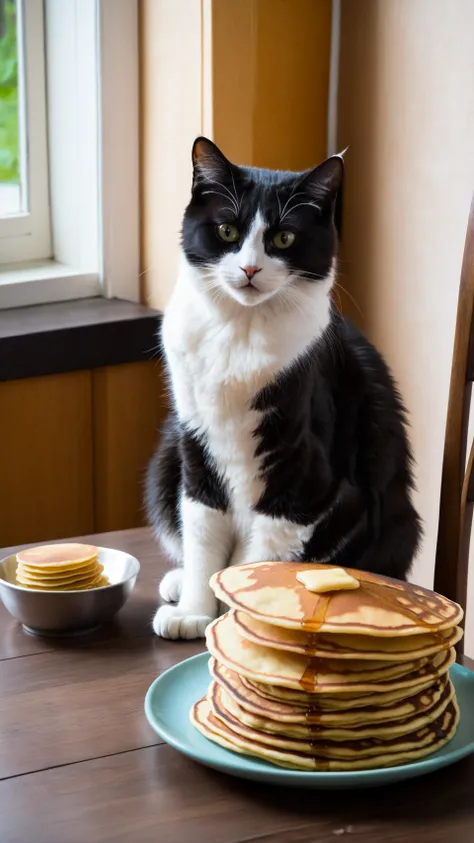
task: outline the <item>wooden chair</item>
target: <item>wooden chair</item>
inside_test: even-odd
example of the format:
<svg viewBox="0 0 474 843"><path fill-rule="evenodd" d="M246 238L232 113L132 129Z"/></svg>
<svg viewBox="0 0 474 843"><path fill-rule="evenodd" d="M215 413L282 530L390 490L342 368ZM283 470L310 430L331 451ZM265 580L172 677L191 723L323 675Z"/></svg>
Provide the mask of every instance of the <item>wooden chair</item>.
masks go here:
<svg viewBox="0 0 474 843"><path fill-rule="evenodd" d="M435 590L458 602L466 611L470 538L474 503L474 440L466 464L467 442L472 385L474 378L474 195L468 222L460 282L448 405L442 474L439 520L434 583ZM463 652L461 644L459 654Z"/></svg>

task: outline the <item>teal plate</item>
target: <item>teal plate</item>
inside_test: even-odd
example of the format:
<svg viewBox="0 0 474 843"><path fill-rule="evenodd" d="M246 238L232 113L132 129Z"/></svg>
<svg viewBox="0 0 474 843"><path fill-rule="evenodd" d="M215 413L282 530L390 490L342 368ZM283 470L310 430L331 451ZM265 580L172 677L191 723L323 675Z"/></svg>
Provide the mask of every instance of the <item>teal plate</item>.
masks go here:
<svg viewBox="0 0 474 843"><path fill-rule="evenodd" d="M169 744L192 759L217 770L242 778L293 787L320 789L341 789L379 786L424 775L457 762L474 751L474 673L456 664L451 669L451 678L455 687L460 711L460 723L455 736L443 749L425 759L396 767L350 772L310 772L287 770L257 759L231 752L206 739L192 725L189 719L189 712L193 704L205 694L210 682L207 652L181 662L158 677L149 688L145 701L145 714L152 728Z"/></svg>

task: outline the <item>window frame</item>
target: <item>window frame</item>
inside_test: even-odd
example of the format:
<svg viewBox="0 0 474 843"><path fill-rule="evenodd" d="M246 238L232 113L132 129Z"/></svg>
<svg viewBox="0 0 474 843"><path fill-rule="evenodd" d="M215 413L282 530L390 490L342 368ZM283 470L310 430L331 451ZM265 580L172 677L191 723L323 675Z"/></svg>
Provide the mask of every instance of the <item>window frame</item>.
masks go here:
<svg viewBox="0 0 474 843"><path fill-rule="evenodd" d="M52 249L49 204L49 190L46 103L44 36L44 9L42 0L17 0L17 27L21 34L21 44L18 51L19 123L21 187L26 193L25 209L11 215L0 218L0 235L1 269L3 264L14 263L36 259L47 259L51 257Z"/></svg>
<svg viewBox="0 0 474 843"><path fill-rule="evenodd" d="M51 259L30 261L0 267L0 309L95 296L139 301L139 100L138 77L138 0L44 0L48 111L49 161L53 255ZM95 96L83 96L86 85L95 85ZM71 55L74 59L71 73Z"/></svg>

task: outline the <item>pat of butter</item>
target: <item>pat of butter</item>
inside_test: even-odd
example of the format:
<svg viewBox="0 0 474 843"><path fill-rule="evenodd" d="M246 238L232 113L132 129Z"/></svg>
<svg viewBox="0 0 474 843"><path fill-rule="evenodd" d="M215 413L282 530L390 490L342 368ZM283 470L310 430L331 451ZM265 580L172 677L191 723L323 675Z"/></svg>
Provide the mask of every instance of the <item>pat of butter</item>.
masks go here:
<svg viewBox="0 0 474 843"><path fill-rule="evenodd" d="M322 593L330 591L351 590L359 588L360 584L358 580L353 577L343 568L331 568L327 570L307 570L296 573L297 580L309 591L317 593Z"/></svg>

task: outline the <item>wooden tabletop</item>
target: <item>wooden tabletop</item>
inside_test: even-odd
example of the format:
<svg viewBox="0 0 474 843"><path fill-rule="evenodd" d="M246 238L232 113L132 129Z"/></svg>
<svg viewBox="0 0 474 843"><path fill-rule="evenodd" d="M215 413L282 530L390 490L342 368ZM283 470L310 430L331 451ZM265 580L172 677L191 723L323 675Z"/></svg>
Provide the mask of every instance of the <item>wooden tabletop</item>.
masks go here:
<svg viewBox="0 0 474 843"><path fill-rule="evenodd" d="M142 709L147 687L160 672L203 649L203 642L167 642L153 635L150 621L157 602L157 582L167 566L148 530L135 530L90 537L86 540L127 551L139 558L142 568L134 593L111 627L83 638L55 640L28 636L0 605L0 843L194 843L329 843L341 837L359 843L474 843L474 757L433 775L399 785L373 790L334 793L294 791L240 781L199 766L160 741L148 725Z"/></svg>

